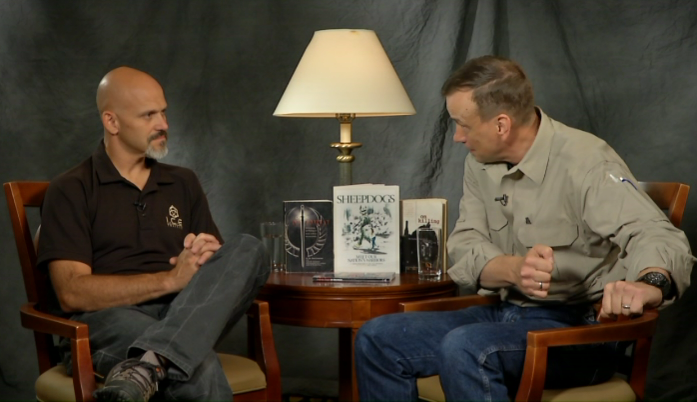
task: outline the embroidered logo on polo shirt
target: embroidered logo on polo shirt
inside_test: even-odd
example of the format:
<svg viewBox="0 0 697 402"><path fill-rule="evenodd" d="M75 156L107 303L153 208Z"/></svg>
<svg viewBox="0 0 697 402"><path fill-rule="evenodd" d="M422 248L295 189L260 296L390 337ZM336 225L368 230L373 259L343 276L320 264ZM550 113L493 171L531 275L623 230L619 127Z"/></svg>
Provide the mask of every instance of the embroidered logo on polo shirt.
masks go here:
<svg viewBox="0 0 697 402"><path fill-rule="evenodd" d="M172 205L172 206L169 207L169 217L166 217L166 221L168 226L174 228L183 229L182 219L179 218L179 213L177 208Z"/></svg>

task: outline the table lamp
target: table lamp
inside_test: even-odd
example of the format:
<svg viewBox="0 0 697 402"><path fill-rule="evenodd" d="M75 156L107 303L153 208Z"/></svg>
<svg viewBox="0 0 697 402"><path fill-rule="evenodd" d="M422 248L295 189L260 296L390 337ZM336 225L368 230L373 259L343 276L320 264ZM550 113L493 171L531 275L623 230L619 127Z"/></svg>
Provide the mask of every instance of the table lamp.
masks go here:
<svg viewBox="0 0 697 402"><path fill-rule="evenodd" d="M357 117L413 115L415 110L404 88L378 38L374 31L354 29L316 30L275 110L273 116L292 117L337 118L340 124L340 142L329 144L341 153L336 159L340 164L340 185L352 184L351 164L355 158L350 152L363 144L352 141L352 121Z"/></svg>

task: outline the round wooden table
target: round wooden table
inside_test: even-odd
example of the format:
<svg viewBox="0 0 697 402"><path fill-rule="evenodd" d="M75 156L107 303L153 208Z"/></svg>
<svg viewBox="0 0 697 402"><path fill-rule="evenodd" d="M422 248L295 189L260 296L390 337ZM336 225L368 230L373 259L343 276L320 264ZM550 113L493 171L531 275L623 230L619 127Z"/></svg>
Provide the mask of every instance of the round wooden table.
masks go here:
<svg viewBox="0 0 697 402"><path fill-rule="evenodd" d="M313 273L296 273L286 274L272 273L267 282L258 295L259 299L269 302L271 320L275 323L308 327L339 328L339 373L340 399L349 401L358 400L353 353L353 345L358 328L369 319L385 314L397 312L399 303L403 302L455 296L457 286L446 275L438 281L421 281L416 274L401 274L389 283L312 282Z"/></svg>

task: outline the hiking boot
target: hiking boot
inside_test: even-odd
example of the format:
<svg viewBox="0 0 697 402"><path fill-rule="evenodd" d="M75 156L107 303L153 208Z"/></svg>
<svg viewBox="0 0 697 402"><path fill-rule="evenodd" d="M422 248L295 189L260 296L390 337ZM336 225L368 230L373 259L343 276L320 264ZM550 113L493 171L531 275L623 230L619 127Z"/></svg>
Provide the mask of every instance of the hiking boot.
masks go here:
<svg viewBox="0 0 697 402"><path fill-rule="evenodd" d="M133 358L122 361L111 369L106 379L104 387L95 391L94 396L97 401L136 402L134 401L146 402L158 391L158 381L163 380L166 376L166 372L162 367L140 360L137 358Z"/></svg>

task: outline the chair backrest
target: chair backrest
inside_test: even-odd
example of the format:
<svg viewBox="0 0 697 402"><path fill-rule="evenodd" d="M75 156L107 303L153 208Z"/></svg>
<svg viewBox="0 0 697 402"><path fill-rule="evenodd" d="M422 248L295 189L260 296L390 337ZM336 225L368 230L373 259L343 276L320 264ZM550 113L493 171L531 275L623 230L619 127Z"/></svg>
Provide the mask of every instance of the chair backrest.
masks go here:
<svg viewBox="0 0 697 402"><path fill-rule="evenodd" d="M640 182L639 185L657 205L661 209L667 211L668 218L675 227L679 228L681 224L686 206L690 186L686 184L677 182Z"/></svg>
<svg viewBox="0 0 697 402"><path fill-rule="evenodd" d="M36 228L32 229L29 224L26 211L26 207L41 207L49 182L10 182L4 184L4 188L19 258L22 269L23 278L28 302L36 304L38 308L43 308L47 305L50 286L50 280L47 272L39 270L36 265L37 257L33 233ZM42 371L56 364L58 359L57 351L51 335L35 332L34 334L40 370Z"/></svg>
<svg viewBox="0 0 697 402"><path fill-rule="evenodd" d="M34 233L37 228L30 228L25 207L40 207L43 201L45 193L48 187L49 182L10 182L4 184L5 193L10 215L17 249L21 265L26 293L29 302L37 303L43 307L47 293L47 287L49 283L48 275L44 272L38 270L36 266L37 256L34 244Z"/></svg>

